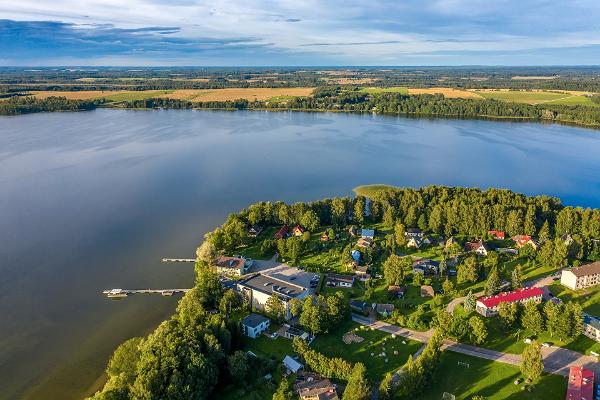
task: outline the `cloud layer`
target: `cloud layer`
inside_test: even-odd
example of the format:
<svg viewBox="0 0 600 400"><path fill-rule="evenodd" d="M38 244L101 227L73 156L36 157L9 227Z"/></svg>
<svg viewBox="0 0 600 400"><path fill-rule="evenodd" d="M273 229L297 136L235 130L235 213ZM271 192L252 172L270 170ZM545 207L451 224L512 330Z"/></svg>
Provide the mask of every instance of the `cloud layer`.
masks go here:
<svg viewBox="0 0 600 400"><path fill-rule="evenodd" d="M572 0L566 4L543 0L498 0L486 2L480 0L326 1L259 0L231 1L172 0L165 2L157 0L91 0L84 2L69 0L4 0L0 5L0 65L425 65L490 64L503 65L550 64L600 64L600 23L600 2L593 0Z"/></svg>

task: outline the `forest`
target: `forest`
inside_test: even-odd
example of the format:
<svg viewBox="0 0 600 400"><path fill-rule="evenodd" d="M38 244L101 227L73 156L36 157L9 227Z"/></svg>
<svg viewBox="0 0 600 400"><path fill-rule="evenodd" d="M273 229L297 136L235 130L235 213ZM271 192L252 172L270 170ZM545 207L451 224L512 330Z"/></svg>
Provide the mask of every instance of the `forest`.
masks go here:
<svg viewBox="0 0 600 400"><path fill-rule="evenodd" d="M49 97L45 99L38 99L28 96L16 96L0 101L0 115L16 115L41 112L72 111L84 111L96 109L94 108L103 101L98 100L94 101L82 100L70 100L63 97Z"/></svg>

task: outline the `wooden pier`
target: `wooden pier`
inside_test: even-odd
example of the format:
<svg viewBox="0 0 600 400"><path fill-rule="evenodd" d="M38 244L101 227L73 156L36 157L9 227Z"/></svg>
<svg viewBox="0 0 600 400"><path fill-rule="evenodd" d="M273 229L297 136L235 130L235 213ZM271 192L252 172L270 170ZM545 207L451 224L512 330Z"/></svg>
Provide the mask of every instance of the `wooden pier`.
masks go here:
<svg viewBox="0 0 600 400"><path fill-rule="evenodd" d="M198 260L196 259L177 258L164 258L163 257L162 262L181 262L194 263Z"/></svg>
<svg viewBox="0 0 600 400"><path fill-rule="evenodd" d="M111 289L109 290L104 290L102 293L108 297L117 299L126 297L133 294L160 294L163 296L171 296L175 294L188 292L192 289Z"/></svg>

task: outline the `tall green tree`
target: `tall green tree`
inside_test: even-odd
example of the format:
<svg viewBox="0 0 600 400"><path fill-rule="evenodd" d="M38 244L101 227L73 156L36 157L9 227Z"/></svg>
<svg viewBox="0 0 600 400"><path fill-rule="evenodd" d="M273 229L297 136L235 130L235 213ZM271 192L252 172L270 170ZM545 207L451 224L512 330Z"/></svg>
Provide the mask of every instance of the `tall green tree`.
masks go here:
<svg viewBox="0 0 600 400"><path fill-rule="evenodd" d="M500 280L497 269L496 267L492 267L487 279L485 289L485 293L487 296L491 296L495 295L500 292Z"/></svg>
<svg viewBox="0 0 600 400"><path fill-rule="evenodd" d="M516 290L522 287L522 270L520 265L517 265L514 269L511 274L511 286L513 290Z"/></svg>
<svg viewBox="0 0 600 400"><path fill-rule="evenodd" d="M470 331L471 339L475 344L480 344L484 343L488 335L488 332L484 322L480 317L476 316L472 316L469 320L469 325L471 329Z"/></svg>
<svg viewBox="0 0 600 400"><path fill-rule="evenodd" d="M527 346L523 352L522 356L521 371L528 379L535 380L539 378L542 374L544 369L542 357L541 352L541 348L540 344L536 340L533 343Z"/></svg>
<svg viewBox="0 0 600 400"><path fill-rule="evenodd" d="M362 196L357 196L354 203L354 222L359 225L361 225L364 223L365 203L365 198Z"/></svg>
<svg viewBox="0 0 600 400"><path fill-rule="evenodd" d="M406 244L406 237L405 235L406 231L404 225L399 221L397 221L394 226L394 236L396 244L399 247L404 247Z"/></svg>
<svg viewBox="0 0 600 400"><path fill-rule="evenodd" d="M543 318L535 302L531 300L525 304L521 319L522 328L531 332L535 335L539 335L543 330Z"/></svg>
<svg viewBox="0 0 600 400"><path fill-rule="evenodd" d="M343 394L342 400L366 400L370 398L370 386L366 374L366 370L365 365L359 362L354 365L351 375Z"/></svg>
<svg viewBox="0 0 600 400"><path fill-rule="evenodd" d="M392 400L393 396L393 376L390 372L386 373L379 386L379 398L382 400Z"/></svg>

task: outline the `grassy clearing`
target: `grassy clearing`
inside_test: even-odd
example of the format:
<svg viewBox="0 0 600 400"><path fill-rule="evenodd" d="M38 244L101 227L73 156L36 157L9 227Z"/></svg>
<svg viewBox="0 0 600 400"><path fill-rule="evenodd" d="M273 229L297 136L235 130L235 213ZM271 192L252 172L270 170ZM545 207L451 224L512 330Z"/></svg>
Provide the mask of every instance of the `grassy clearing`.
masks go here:
<svg viewBox="0 0 600 400"><path fill-rule="evenodd" d="M441 363L436 371L432 386L418 397L422 400L440 400L444 392L454 394L458 400L469 399L476 394L484 396L489 400L556 400L563 399L566 388L566 380L562 376L552 375L545 375L541 377L531 391L523 390L523 385L514 385L515 380L522 377L518 367L446 351L441 355ZM469 363L469 368L459 366L458 362Z"/></svg>
<svg viewBox="0 0 600 400"><path fill-rule="evenodd" d="M372 198L374 196L379 192L386 189L391 189L396 188L395 186L383 184L371 184L369 185L363 185L355 187L353 190L356 195L360 195L368 198Z"/></svg>
<svg viewBox="0 0 600 400"><path fill-rule="evenodd" d="M381 380L386 373L396 371L404 365L409 355L414 354L423 344L400 337L394 338L389 334L377 330L361 329L359 325L351 321L346 321L328 334L316 338L312 345L314 349L330 357L341 357L353 363L360 362L365 364L369 377L374 380ZM342 335L356 328L360 328L355 333L366 340L360 343L345 344L342 340ZM387 355L385 357L377 356L383 352ZM396 356L393 351L399 352ZM387 357L388 363L384 362ZM376 354L371 357L371 353Z"/></svg>
<svg viewBox="0 0 600 400"><path fill-rule="evenodd" d="M484 98L512 102L532 104L550 104L573 105L577 105L598 106L598 104L592 102L590 98L583 95L583 94L554 91L531 91L509 90L479 90L473 92L478 94Z"/></svg>
<svg viewBox="0 0 600 400"><path fill-rule="evenodd" d="M408 94L410 90L404 87L365 87L360 90L364 92L371 94L388 93L395 93Z"/></svg>
<svg viewBox="0 0 600 400"><path fill-rule="evenodd" d="M584 311L592 315L600 316L600 286L593 287L577 291L573 291L563 286L558 281L549 286L549 288L553 295L557 296L563 301L574 301L578 303L583 307Z"/></svg>
<svg viewBox="0 0 600 400"><path fill-rule="evenodd" d="M294 353L292 347L292 341L286 338L278 337L274 339L262 335L255 339L244 337L244 350L249 350L258 355L262 355L266 357L272 356L279 361L282 361L285 355L293 355Z"/></svg>

